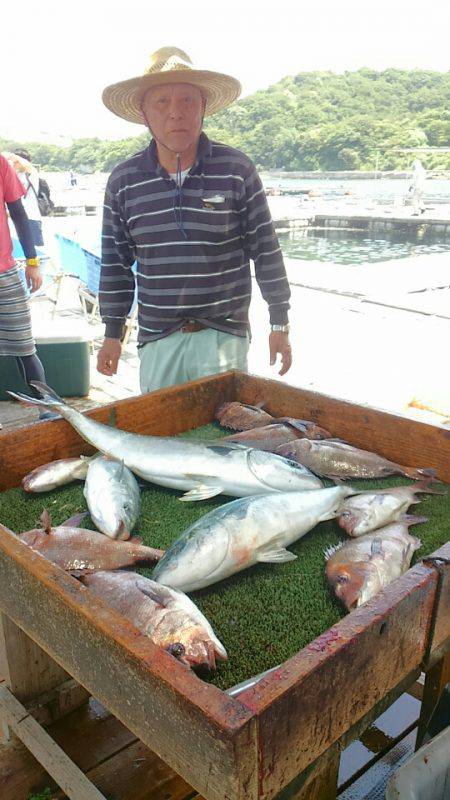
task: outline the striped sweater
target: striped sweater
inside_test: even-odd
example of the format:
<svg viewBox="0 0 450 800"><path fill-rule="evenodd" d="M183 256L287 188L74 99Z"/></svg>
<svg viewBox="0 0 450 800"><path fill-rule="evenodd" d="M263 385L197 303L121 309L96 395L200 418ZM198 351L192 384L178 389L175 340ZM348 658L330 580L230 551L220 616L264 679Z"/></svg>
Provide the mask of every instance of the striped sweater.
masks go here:
<svg viewBox="0 0 450 800"><path fill-rule="evenodd" d="M245 336L248 329L248 311L251 294L250 258L254 262L256 280L268 305L271 324L287 324L290 292L280 249L261 181L251 161L240 151L209 140L203 132L200 138L196 161L187 174L181 188L159 164L154 140L146 149L116 167L111 174L106 187L102 237L102 262L99 299L106 337L119 338L134 298L136 273L138 301L139 342L143 343L163 337L177 330L187 321L194 320L218 330ZM135 273L130 269L136 260Z"/></svg>

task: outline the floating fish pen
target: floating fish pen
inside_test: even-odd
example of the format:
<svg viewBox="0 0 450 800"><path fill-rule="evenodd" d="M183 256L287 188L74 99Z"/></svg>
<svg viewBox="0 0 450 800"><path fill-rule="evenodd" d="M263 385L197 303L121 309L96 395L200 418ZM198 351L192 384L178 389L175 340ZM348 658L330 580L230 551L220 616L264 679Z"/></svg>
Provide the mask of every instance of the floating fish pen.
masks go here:
<svg viewBox="0 0 450 800"><path fill-rule="evenodd" d="M227 649L229 658L212 676L196 676L163 651L67 573L33 552L11 533L34 527L44 505L57 524L85 507L80 486L69 486L44 495L25 497L19 483L25 474L39 465L60 458L92 453L91 449L64 420L30 426L1 436L0 556L1 660L5 683L0 688L0 713L52 774L52 763L42 751L41 727L25 736L13 712L15 702L45 722L75 707L90 693L206 800L256 800L294 797L303 800L335 798L340 752L426 671L419 737L450 672L450 560L448 495L424 496L419 511L429 519L415 531L423 543L412 568L365 605L347 615L333 598L324 578L324 549L344 538L335 520L322 523L290 548L299 558L287 564L261 564L192 595ZM356 446L404 464L434 468L440 481L450 482L450 438L443 429L239 373L230 373L115 403L88 413L92 418L108 424L113 410L116 427L142 434L187 435L212 439L226 433L213 421L216 408L228 399L253 404L264 401L266 410L275 415L310 419ZM151 546L165 548L194 520L226 501L223 496L194 504L179 503L179 492L150 485L143 493L140 522L136 532ZM231 697L226 689L275 666L260 682ZM404 484L404 478L364 481L364 488ZM21 800L12 792L3 800ZM189 788L181 797L194 797Z"/></svg>
<svg viewBox="0 0 450 800"><path fill-rule="evenodd" d="M312 217L310 224L319 228L348 229L378 233L392 231L401 232L414 239L421 239L425 237L431 238L435 237L440 239L450 237L450 221L443 219L431 219L420 216L416 217L409 217L390 215L391 216L372 214L344 213L331 212L327 214L317 214Z"/></svg>

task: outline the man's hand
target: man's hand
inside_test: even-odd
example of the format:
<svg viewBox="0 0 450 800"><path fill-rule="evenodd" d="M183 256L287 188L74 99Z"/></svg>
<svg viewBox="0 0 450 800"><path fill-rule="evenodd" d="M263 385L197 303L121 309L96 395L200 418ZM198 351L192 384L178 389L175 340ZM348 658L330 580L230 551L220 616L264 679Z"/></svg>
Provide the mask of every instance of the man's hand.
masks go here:
<svg viewBox="0 0 450 800"><path fill-rule="evenodd" d="M41 287L42 283L42 275L39 267L26 265L25 270L25 275L26 283L31 292L35 292Z"/></svg>
<svg viewBox="0 0 450 800"><path fill-rule="evenodd" d="M269 338L270 362L271 367L276 364L277 353L281 355L281 369L278 375L283 376L290 369L292 362L292 356L288 333L277 331L271 331Z"/></svg>
<svg viewBox="0 0 450 800"><path fill-rule="evenodd" d="M105 338L102 346L98 353L97 364L97 370L102 374L110 376L116 374L121 353L121 343L119 339L109 338Z"/></svg>

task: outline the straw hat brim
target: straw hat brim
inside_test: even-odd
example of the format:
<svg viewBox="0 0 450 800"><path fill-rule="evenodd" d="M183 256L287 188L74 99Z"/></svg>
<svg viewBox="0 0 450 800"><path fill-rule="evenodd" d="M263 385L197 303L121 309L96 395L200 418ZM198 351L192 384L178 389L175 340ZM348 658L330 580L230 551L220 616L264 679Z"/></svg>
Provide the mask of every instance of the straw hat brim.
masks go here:
<svg viewBox="0 0 450 800"><path fill-rule="evenodd" d="M184 69L160 71L119 82L106 87L102 95L103 102L110 111L122 118L133 123L145 124L141 114L141 102L148 89L160 85L179 83L188 83L198 87L206 99L205 116L209 116L225 108L238 98L241 92L241 84L233 77L212 71Z"/></svg>

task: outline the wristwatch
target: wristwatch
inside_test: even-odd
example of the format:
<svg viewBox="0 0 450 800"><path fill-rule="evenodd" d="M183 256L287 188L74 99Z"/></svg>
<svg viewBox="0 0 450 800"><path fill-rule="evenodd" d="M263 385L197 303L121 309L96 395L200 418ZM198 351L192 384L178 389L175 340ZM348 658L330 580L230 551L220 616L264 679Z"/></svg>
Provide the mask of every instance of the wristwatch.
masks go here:
<svg viewBox="0 0 450 800"><path fill-rule="evenodd" d="M278 332L289 333L290 331L290 326L289 324L283 325L276 324L272 324L271 327L271 331L274 332Z"/></svg>
<svg viewBox="0 0 450 800"><path fill-rule="evenodd" d="M32 267L39 267L39 259L36 257L32 258L30 258L26 259L26 265Z"/></svg>

